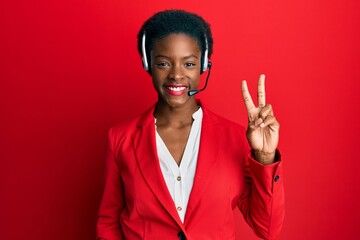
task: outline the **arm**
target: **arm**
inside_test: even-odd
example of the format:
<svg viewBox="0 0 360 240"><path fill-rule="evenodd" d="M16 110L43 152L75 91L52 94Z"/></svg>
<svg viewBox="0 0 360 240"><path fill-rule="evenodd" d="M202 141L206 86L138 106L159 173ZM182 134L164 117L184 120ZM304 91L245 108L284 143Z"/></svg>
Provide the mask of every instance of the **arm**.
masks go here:
<svg viewBox="0 0 360 240"><path fill-rule="evenodd" d="M115 161L115 158L113 150L113 135L111 129L109 132L109 145L107 153L106 169L105 174L105 185L102 199L98 214L97 229L97 239L116 240L120 240L124 239L122 231L120 224L119 219L120 214L125 205L123 189L123 184L120 177L119 172L118 166Z"/></svg>
<svg viewBox="0 0 360 240"><path fill-rule="evenodd" d="M245 162L245 175L247 188L244 193L239 204L239 207L248 223L254 230L257 235L265 239L275 239L280 232L284 217L284 197L281 156L277 149L279 138L279 130L280 126L274 115L272 106L265 103L265 75L261 74L258 83L258 107L255 106L247 87L246 81L242 81L242 92L244 101L248 114L248 126L246 134L249 144L251 148L251 152Z"/></svg>
<svg viewBox="0 0 360 240"><path fill-rule="evenodd" d="M245 162L245 177L246 183L245 190L238 204L238 206L246 221L256 234L263 239L276 239L281 230L284 217L284 193L283 184L282 165L280 153L277 150L276 155L276 162L272 164L265 166L255 160L251 154L249 154Z"/></svg>

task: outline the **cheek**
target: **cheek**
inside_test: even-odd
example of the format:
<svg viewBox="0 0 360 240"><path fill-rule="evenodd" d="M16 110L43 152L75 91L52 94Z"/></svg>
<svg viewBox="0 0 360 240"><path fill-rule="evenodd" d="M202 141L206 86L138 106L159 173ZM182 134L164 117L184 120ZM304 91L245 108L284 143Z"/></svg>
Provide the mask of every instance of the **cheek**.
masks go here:
<svg viewBox="0 0 360 240"><path fill-rule="evenodd" d="M153 86L157 92L158 91L160 90L158 89L161 89L164 83L163 77L161 77L161 75L154 73L152 73L152 82Z"/></svg>
<svg viewBox="0 0 360 240"><path fill-rule="evenodd" d="M155 85L155 86L159 84L160 80L158 79L161 79L160 75L156 71L152 71L151 75L152 79L153 85Z"/></svg>
<svg viewBox="0 0 360 240"><path fill-rule="evenodd" d="M191 80L192 85L194 86L198 86L200 81L200 73L194 73L190 75L189 76Z"/></svg>
<svg viewBox="0 0 360 240"><path fill-rule="evenodd" d="M166 71L162 71L158 69L154 68L152 68L152 70L151 75L153 79L157 81L161 81L162 79L166 78L167 74Z"/></svg>

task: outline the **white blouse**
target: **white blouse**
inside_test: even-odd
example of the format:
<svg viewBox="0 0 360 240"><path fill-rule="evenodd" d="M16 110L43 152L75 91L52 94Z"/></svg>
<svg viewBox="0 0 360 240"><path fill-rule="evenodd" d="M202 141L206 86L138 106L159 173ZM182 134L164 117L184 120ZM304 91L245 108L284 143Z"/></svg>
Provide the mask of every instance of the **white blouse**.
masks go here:
<svg viewBox="0 0 360 240"><path fill-rule="evenodd" d="M190 132L184 152L179 167L164 143L157 131L156 132L156 143L157 151L160 163L160 167L169 192L173 200L181 221L184 222L185 215L189 198L192 188L197 164L200 140L203 113L201 106L192 116L194 120Z"/></svg>

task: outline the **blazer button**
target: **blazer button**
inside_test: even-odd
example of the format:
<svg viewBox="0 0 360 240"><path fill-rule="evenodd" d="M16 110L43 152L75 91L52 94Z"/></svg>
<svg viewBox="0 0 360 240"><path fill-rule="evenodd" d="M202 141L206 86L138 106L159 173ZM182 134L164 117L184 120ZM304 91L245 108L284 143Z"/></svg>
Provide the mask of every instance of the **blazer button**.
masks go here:
<svg viewBox="0 0 360 240"><path fill-rule="evenodd" d="M181 231L178 233L178 236L179 240L186 240L185 234Z"/></svg>
<svg viewBox="0 0 360 240"><path fill-rule="evenodd" d="M275 175L274 181L277 182L278 181L280 177L277 175L276 177Z"/></svg>

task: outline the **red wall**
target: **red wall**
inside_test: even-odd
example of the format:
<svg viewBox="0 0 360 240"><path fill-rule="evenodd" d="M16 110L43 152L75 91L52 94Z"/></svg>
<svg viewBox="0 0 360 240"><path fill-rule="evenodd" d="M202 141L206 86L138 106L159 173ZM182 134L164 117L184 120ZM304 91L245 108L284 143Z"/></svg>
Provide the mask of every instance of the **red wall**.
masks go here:
<svg viewBox="0 0 360 240"><path fill-rule="evenodd" d="M246 114L240 91L240 81L247 78L254 96L259 73L267 74L267 99L273 106L282 127L280 145L284 158L286 191L286 218L281 239L354 239L359 236L360 213L359 144L356 138L359 134L360 102L360 0L246 1L147 1L73 0L51 1L2 0L0 4L0 233L0 239L94 239L97 208L101 197L107 129L114 124L141 112L156 100L149 76L143 71L136 47L136 34L143 21L157 11L170 8L181 8L199 13L211 23L215 41L213 59L213 70L208 89L198 96L214 111L242 124L246 124ZM239 215L235 215L239 224L238 233L239 239L255 239Z"/></svg>

